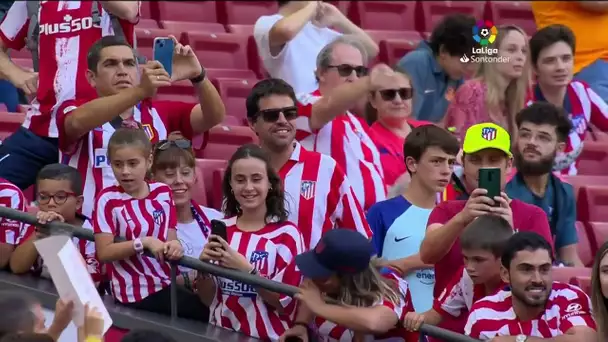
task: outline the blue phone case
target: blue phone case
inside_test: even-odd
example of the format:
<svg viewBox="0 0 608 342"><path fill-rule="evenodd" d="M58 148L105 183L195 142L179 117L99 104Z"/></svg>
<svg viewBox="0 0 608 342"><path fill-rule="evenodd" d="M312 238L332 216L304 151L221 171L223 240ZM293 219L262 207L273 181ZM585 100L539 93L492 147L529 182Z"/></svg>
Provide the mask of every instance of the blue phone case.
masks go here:
<svg viewBox="0 0 608 342"><path fill-rule="evenodd" d="M159 61L170 76L172 75L172 66L174 50L174 41L170 38L163 38L161 39L155 39L154 43L153 52L153 56L154 60Z"/></svg>

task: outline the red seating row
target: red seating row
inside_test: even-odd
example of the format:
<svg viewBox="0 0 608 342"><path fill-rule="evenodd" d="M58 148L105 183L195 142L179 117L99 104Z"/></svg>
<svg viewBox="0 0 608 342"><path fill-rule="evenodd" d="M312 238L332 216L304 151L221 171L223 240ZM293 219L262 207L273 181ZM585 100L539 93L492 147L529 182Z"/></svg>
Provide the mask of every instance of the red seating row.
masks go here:
<svg viewBox="0 0 608 342"><path fill-rule="evenodd" d="M442 17L449 13L464 13L472 15L478 19L490 19L495 25L514 24L520 26L531 35L535 30L535 25L529 1L489 1L485 2L465 1L461 2L453 1L328 1L335 5L355 23L363 29L380 30L407 31L429 32ZM194 23L218 23L224 25L253 25L258 18L263 15L273 14L277 12L277 1L228 1L174 2L158 1L142 3L142 17L152 19L160 23L161 27L165 27L163 21L180 21ZM151 21L147 20L139 24L152 25Z"/></svg>

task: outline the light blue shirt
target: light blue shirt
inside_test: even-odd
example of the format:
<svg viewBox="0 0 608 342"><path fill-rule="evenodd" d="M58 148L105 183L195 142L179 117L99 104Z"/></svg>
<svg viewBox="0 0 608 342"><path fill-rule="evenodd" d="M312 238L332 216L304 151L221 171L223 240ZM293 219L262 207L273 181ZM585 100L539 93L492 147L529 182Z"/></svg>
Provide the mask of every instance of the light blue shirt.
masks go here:
<svg viewBox="0 0 608 342"><path fill-rule="evenodd" d="M424 209L413 205L402 196L397 197L377 203L370 208L367 215L367 219L373 233L372 241L378 256L390 260L401 259L419 253L421 243L425 235L428 218L433 209ZM435 281L434 268L415 270L406 275L405 279L408 283L414 307L417 312L423 312L432 308L433 300L433 290Z"/></svg>

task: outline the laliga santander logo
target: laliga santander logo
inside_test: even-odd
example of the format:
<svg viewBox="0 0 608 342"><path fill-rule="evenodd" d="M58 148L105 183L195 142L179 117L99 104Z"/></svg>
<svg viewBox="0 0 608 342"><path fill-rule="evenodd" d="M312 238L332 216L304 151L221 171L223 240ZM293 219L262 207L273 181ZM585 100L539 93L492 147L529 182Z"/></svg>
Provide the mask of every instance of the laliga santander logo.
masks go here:
<svg viewBox="0 0 608 342"><path fill-rule="evenodd" d="M487 20L485 22L480 19L473 28L473 37L475 41L479 43L482 47L494 43L498 32L497 29L491 21Z"/></svg>

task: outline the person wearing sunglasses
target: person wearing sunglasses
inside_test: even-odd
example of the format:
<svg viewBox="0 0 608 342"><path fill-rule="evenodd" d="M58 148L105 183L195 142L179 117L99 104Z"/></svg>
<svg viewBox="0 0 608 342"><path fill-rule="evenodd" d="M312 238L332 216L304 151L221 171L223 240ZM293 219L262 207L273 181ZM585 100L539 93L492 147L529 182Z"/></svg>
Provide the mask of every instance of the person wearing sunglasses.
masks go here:
<svg viewBox="0 0 608 342"><path fill-rule="evenodd" d="M296 138L305 149L330 155L345 172L353 187L357 199L365 210L375 203L386 198L386 189L379 151L369 134L369 127L363 118L356 116L349 112L363 100L367 100L367 93L380 89L386 80L396 76L393 70L385 64L376 65L370 72L366 66L367 56L361 44L353 37L343 36L324 47L317 57L317 66L316 75L319 85L319 89L309 94L304 94L298 98L298 118L294 121L296 126Z"/></svg>
<svg viewBox="0 0 608 342"><path fill-rule="evenodd" d="M254 86L246 101L247 113L251 127L259 137L260 144L270 158L271 165L278 173L283 182L289 221L293 222L303 234L306 251L315 246L323 234L337 226L352 229L370 238L371 232L364 215L363 210L356 199L348 178L331 157L312 151L308 151L295 141L295 122L298 118L298 111L295 105L296 97L293 88L282 79L267 79L259 82Z"/></svg>
<svg viewBox="0 0 608 342"><path fill-rule="evenodd" d="M196 174L196 161L191 142L175 134L173 139L158 141L153 152L153 160L151 168L152 178L156 181L169 185L172 191L177 215L177 237L184 249L184 255L197 259L201 254L211 232L211 220L224 218L223 214L217 210L200 205L192 198L198 181ZM188 289L192 289L196 274L193 270L180 266L181 276L176 280Z"/></svg>
<svg viewBox="0 0 608 342"><path fill-rule="evenodd" d="M92 216L94 199L101 190L116 183L108 157L108 142L113 133L127 123L140 123L152 143L165 139L171 132L180 131L184 137L191 140L194 136L205 133L212 127L222 121L225 115L225 107L217 91L207 78L204 69L190 46L181 44L174 38L175 46L173 57L172 73L170 76L159 61L150 61L144 65L139 76L138 66L132 47L122 40L112 36L106 36L96 42L89 51L87 57L87 78L96 89L98 97L92 100L88 98L78 98L63 102L57 109L58 116L59 146L64 162L79 169L84 181L84 200L82 211L83 215ZM198 98L198 103L153 100L159 88L171 86L175 81L190 80L193 86L194 92Z"/></svg>
<svg viewBox="0 0 608 342"><path fill-rule="evenodd" d="M76 169L64 164L51 164L46 166L38 173L36 185L37 191L37 199L39 210L36 215L39 223L44 224L55 221L63 222L93 231L92 221L88 218L79 214L83 201L82 189L83 185L81 176ZM17 239L17 245L10 260L10 268L13 273L20 274L32 272L43 277L49 278L50 276L43 261L40 257L34 243L38 240L46 236L33 225L26 225ZM95 242L73 238L72 240L79 250L86 263L88 271L96 285L100 285L103 278L102 268L96 256Z"/></svg>
<svg viewBox="0 0 608 342"><path fill-rule="evenodd" d="M430 122L413 120L411 116L412 112L412 99L414 91L409 76L401 72L396 72L396 77L390 78L380 89L370 93L365 115L370 125L370 135L379 150L386 184L390 187L407 171L404 163L403 146L406 138L413 128L426 124L431 124Z"/></svg>

